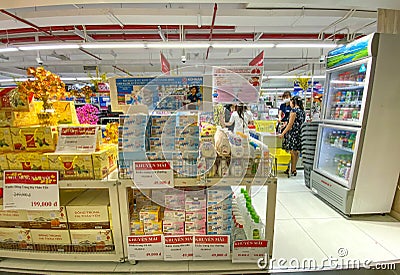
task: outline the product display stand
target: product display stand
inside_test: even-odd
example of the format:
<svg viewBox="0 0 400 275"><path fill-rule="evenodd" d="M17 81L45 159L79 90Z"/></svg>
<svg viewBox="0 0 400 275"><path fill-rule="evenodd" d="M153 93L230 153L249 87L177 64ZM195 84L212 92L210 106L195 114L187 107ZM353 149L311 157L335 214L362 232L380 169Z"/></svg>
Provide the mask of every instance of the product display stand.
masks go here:
<svg viewBox="0 0 400 275"><path fill-rule="evenodd" d="M265 234L266 238L269 242L269 255L272 255L273 240L274 234L275 213L276 203L277 181L276 177L264 178L246 178L241 179L225 177L227 178L210 178L200 181L195 178L176 178L174 184L175 187L198 187L213 186L218 183L218 186L244 186L250 193L251 186L267 186L266 211L266 217ZM120 204L121 224L125 255L127 255L127 250L126 237L130 235L130 229L128 205L128 193L130 189L134 189L136 188L133 181L129 179L119 180L118 191ZM257 264L234 264L230 261L213 261L218 269L219 270L237 270L236 267L242 265L250 267L257 268ZM208 261L189 261L189 270L191 266L194 271L200 271L202 267L210 267L205 263ZM175 272L178 272L182 265L187 265L187 261L180 262L162 262L162 264L168 265L168 269L173 268L178 268ZM141 190L142 192L151 191L149 188L145 190ZM131 264L136 264L136 261L130 261Z"/></svg>
<svg viewBox="0 0 400 275"><path fill-rule="evenodd" d="M0 249L0 257L41 260L78 261L97 261L102 262L107 261L120 262L124 261L120 220L121 218L119 210L118 191L117 184L116 173L112 173L109 177L103 180L65 180L59 182L59 189L108 189L110 204L110 217L112 221L111 229L112 229L114 244L115 248L114 251L100 252L68 252L46 251L25 250L11 249Z"/></svg>

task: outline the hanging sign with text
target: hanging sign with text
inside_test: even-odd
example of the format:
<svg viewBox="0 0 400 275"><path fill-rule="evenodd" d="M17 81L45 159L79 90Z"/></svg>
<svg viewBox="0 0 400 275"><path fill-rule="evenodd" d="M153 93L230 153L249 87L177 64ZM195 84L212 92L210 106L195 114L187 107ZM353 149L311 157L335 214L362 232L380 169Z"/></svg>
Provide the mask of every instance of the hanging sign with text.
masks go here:
<svg viewBox="0 0 400 275"><path fill-rule="evenodd" d="M164 261L170 261L193 260L193 236L189 235L183 235L179 236L164 236Z"/></svg>
<svg viewBox="0 0 400 275"><path fill-rule="evenodd" d="M82 126L72 127L59 127L59 134L57 146L57 152L60 153L91 153L95 152L98 135L98 126Z"/></svg>
<svg viewBox="0 0 400 275"><path fill-rule="evenodd" d="M241 240L239 241L235 241L233 244L232 263L257 263L260 258L264 258L268 251L268 240Z"/></svg>
<svg viewBox="0 0 400 275"><path fill-rule="evenodd" d="M173 175L173 171L172 167L171 162L165 161L138 161L134 163L134 171L133 176L135 185L139 188L161 188L172 187L174 186Z"/></svg>
<svg viewBox="0 0 400 275"><path fill-rule="evenodd" d="M128 236L127 239L128 260L163 260L163 244L162 235L149 235L147 236L144 235L140 236Z"/></svg>
<svg viewBox="0 0 400 275"><path fill-rule="evenodd" d="M59 199L58 171L4 171L3 196L3 210L60 210Z"/></svg>
<svg viewBox="0 0 400 275"><path fill-rule="evenodd" d="M194 236L194 240L193 259L196 260L230 260L230 236L226 235L214 235L216 236L208 235L201 235L197 236Z"/></svg>

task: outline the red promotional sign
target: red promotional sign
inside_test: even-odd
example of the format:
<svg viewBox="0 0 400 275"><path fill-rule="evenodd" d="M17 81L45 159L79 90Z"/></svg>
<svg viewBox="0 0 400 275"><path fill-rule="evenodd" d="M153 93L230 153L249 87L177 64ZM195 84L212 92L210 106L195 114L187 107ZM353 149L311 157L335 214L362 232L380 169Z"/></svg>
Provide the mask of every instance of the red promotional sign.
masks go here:
<svg viewBox="0 0 400 275"><path fill-rule="evenodd" d="M159 243L163 240L162 239L161 235L156 235L152 236L128 236L128 243L131 244L135 244L152 243Z"/></svg>
<svg viewBox="0 0 400 275"><path fill-rule="evenodd" d="M256 264L261 258L265 259L268 253L269 249L269 244L267 240L240 240L233 243L232 260L233 263L252 263Z"/></svg>
<svg viewBox="0 0 400 275"><path fill-rule="evenodd" d="M160 56L161 68L162 73L169 75L170 73L170 64L166 58L163 54L163 53L160 52Z"/></svg>
<svg viewBox="0 0 400 275"><path fill-rule="evenodd" d="M152 235L150 236L127 236L127 242L128 260L163 260L163 240L162 235Z"/></svg>
<svg viewBox="0 0 400 275"><path fill-rule="evenodd" d="M58 171L4 171L4 193L3 210L16 210L20 209L27 210L59 210L59 198L58 175Z"/></svg>
<svg viewBox="0 0 400 275"><path fill-rule="evenodd" d="M170 170L171 168L171 166L169 162L161 161L153 161L151 162L135 162L135 169L138 170Z"/></svg>
<svg viewBox="0 0 400 275"><path fill-rule="evenodd" d="M264 58L264 51L263 51L258 55L254 58L254 59L250 61L249 66L263 66Z"/></svg>
<svg viewBox="0 0 400 275"><path fill-rule="evenodd" d="M192 260L193 258L193 236L187 235L188 236L181 235L183 236L165 236L164 239L164 260L167 261L173 261Z"/></svg>

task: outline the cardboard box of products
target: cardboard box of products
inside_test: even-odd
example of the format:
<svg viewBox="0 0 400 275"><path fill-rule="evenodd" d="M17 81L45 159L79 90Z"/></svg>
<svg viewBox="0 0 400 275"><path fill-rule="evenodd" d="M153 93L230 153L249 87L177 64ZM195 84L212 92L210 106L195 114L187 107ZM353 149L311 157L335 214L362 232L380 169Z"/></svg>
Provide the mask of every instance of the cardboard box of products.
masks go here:
<svg viewBox="0 0 400 275"><path fill-rule="evenodd" d="M49 164L47 156L43 155L42 153L36 152L29 153L27 152L23 152L19 153L11 153L7 154L7 158L10 170L49 170Z"/></svg>
<svg viewBox="0 0 400 275"><path fill-rule="evenodd" d="M145 235L150 235L163 234L163 225L162 221L146 221L142 224L144 224L144 231Z"/></svg>
<svg viewBox="0 0 400 275"><path fill-rule="evenodd" d="M47 154L49 165L49 169L59 171L59 176L61 180L73 180L94 179L94 174L93 167L92 158L91 154L79 153L73 155L71 154L64 154L51 153Z"/></svg>
<svg viewBox="0 0 400 275"><path fill-rule="evenodd" d="M0 128L0 152L8 152L13 151L13 146L12 139L11 135L10 128Z"/></svg>
<svg viewBox="0 0 400 275"><path fill-rule="evenodd" d="M185 222L185 234L188 235L205 235L207 230L206 229L206 223L204 222Z"/></svg>
<svg viewBox="0 0 400 275"><path fill-rule="evenodd" d="M229 235L231 232L231 222L229 221L224 221L218 220L220 221L212 222L208 222L207 225L207 234L212 235Z"/></svg>
<svg viewBox="0 0 400 275"><path fill-rule="evenodd" d="M160 214L161 209L160 206L152 205L148 205L150 206L145 206L141 209L139 213L140 219L141 221L146 222L148 221L157 222L161 221L161 212Z"/></svg>
<svg viewBox="0 0 400 275"><path fill-rule="evenodd" d="M19 133L21 138L17 138L18 141L22 142L22 147L25 147L25 151L46 152L54 152L56 146L52 129L51 127L35 126L30 127L23 127L19 129ZM18 146L13 140L14 148L15 150ZM13 139L16 135L12 135Z"/></svg>
<svg viewBox="0 0 400 275"><path fill-rule="evenodd" d="M138 220L131 220L130 225L131 231L131 235L144 235L144 226L142 221Z"/></svg>
<svg viewBox="0 0 400 275"><path fill-rule="evenodd" d="M185 211L183 210L177 210L165 209L164 214L164 221L177 222L184 222L185 220Z"/></svg>
<svg viewBox="0 0 400 275"><path fill-rule="evenodd" d="M109 209L109 195L107 189L89 189L81 194L76 198L67 204L66 209L69 226L70 229L107 229L111 228L111 223Z"/></svg>
<svg viewBox="0 0 400 275"><path fill-rule="evenodd" d="M0 228L0 248L9 249L14 249L31 250L33 249L32 242L32 238L31 234L30 229L15 228Z"/></svg>
<svg viewBox="0 0 400 275"><path fill-rule="evenodd" d="M68 230L57 230L35 229L31 229L32 240L35 250L46 251L66 251L71 243L70 236Z"/></svg>
<svg viewBox="0 0 400 275"><path fill-rule="evenodd" d="M185 232L185 222L168 221L164 220L163 223L163 231L164 235L183 235Z"/></svg>
<svg viewBox="0 0 400 275"><path fill-rule="evenodd" d="M92 156L93 163L94 175L95 179L102 179L106 177L109 173L110 171L108 155L108 150L104 149L93 153Z"/></svg>
<svg viewBox="0 0 400 275"><path fill-rule="evenodd" d="M0 227L11 228L30 228L29 221L28 223L27 211L25 210L3 210L3 206L1 204L0 207Z"/></svg>
<svg viewBox="0 0 400 275"><path fill-rule="evenodd" d="M114 250L114 247L112 234L112 230L108 229L103 229L99 230L93 229L80 229L76 230L70 230L71 242L73 246L73 251L77 252L98 251L109 251Z"/></svg>
<svg viewBox="0 0 400 275"><path fill-rule="evenodd" d="M0 154L0 179L3 179L3 173L5 170L9 170L8 160L7 159L6 155L2 154L1 156Z"/></svg>
<svg viewBox="0 0 400 275"><path fill-rule="evenodd" d="M202 211L186 211L185 217L185 221L190 222L206 222L206 211L204 210L200 210Z"/></svg>

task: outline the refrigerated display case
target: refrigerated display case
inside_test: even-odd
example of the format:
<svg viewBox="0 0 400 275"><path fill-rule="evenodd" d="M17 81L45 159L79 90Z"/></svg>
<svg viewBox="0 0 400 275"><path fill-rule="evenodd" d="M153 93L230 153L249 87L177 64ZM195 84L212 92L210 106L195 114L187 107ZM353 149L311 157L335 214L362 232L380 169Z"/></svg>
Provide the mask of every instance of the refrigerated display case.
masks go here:
<svg viewBox="0 0 400 275"><path fill-rule="evenodd" d="M318 129L317 148L311 178L311 190L329 204L347 215L356 214L389 213L391 207L400 170L398 163L398 154L400 150L398 139L400 135L398 124L400 113L398 106L400 81L398 75L400 39L400 35L372 34L329 52L327 60L327 77L324 100L322 121Z"/></svg>

